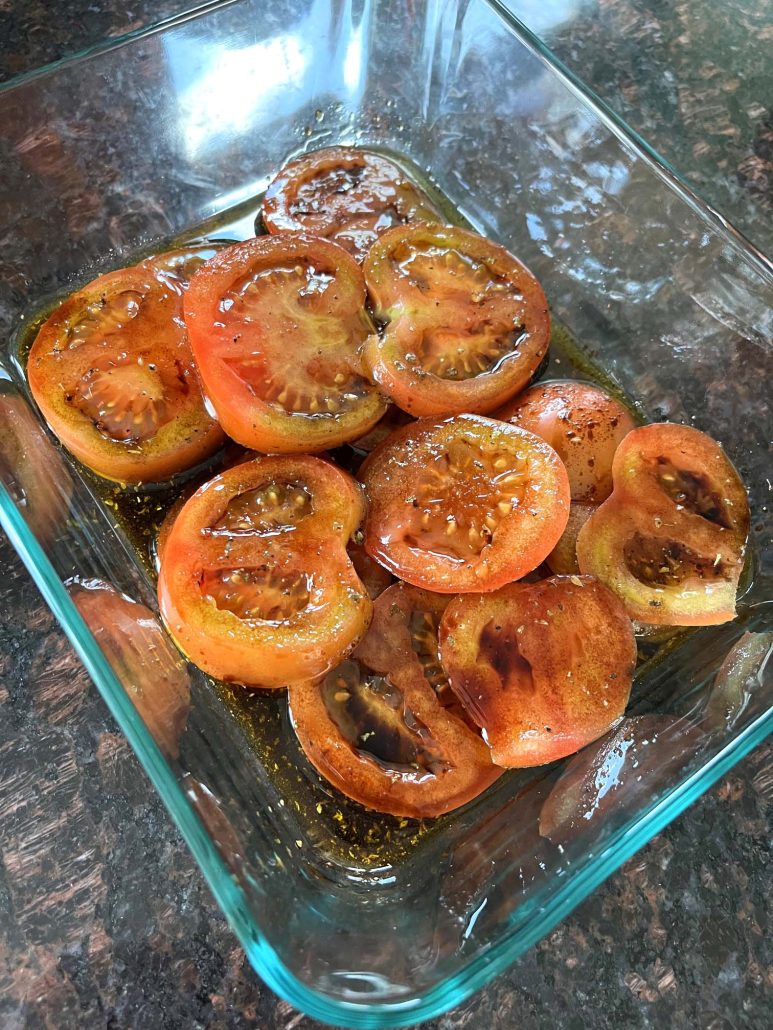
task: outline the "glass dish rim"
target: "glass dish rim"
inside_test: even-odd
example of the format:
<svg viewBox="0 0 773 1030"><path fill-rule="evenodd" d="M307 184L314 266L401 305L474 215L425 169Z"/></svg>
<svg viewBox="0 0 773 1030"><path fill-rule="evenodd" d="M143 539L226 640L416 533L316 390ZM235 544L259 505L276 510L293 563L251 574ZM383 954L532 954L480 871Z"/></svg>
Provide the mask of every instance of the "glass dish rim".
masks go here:
<svg viewBox="0 0 773 1030"><path fill-rule="evenodd" d="M527 925L503 935L497 942L470 958L463 968L417 997L389 1002L332 1000L326 993L310 987L292 973L246 911L241 892L212 841L83 620L43 550L4 486L0 483L0 523L129 742L185 840L253 968L272 990L311 1016L335 1025L367 1028L407 1026L438 1016L459 1004L507 968L522 953L544 936L595 888L769 734L773 729L773 709L763 714L725 745L717 755L637 816L635 823L612 834L599 854L587 852L579 869L561 885ZM773 262L694 191L678 172L557 59L541 40L498 0L484 0L540 59L630 148L731 246L740 251L766 281L773 283ZM191 10L96 45L11 79L0 86L1 95L44 75L214 12L242 0L212 0Z"/></svg>

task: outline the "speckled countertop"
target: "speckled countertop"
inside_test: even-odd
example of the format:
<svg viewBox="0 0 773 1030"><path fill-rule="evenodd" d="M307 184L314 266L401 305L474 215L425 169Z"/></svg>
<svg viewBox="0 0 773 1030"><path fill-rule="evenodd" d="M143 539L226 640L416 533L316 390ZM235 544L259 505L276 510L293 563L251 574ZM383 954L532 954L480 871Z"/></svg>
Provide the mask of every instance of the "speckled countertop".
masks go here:
<svg viewBox="0 0 773 1030"><path fill-rule="evenodd" d="M310 1030L316 1024L277 999L252 972L169 819L59 629L5 539L0 546L5 573L0 589L0 883L0 1027L249 1028ZM531 1030L535 1028L768 1028L773 1010L773 959L769 918L773 747L761 746L493 984L432 1026L446 1030ZM511 6L583 77L692 181L698 191L762 248L773 252L773 13L767 0L514 0ZM192 6L184 0L59 0L0 0L0 79L6 77Z"/></svg>

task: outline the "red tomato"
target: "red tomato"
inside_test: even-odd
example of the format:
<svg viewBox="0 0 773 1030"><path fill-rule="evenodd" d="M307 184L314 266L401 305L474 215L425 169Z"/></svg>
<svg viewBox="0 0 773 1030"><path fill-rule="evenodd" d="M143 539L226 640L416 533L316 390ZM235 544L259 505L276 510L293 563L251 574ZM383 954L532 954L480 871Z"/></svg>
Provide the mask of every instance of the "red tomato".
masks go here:
<svg viewBox="0 0 773 1030"><path fill-rule="evenodd" d="M580 570L577 555L577 538L580 530L596 510L595 505L572 501L570 505L569 518L564 532L553 550L546 558L546 563L555 575L567 575L578 574Z"/></svg>
<svg viewBox="0 0 773 1030"><path fill-rule="evenodd" d="M185 302L185 318L197 364L206 391L226 432L242 445L264 452L318 452L363 435L382 417L387 404L364 374L359 351L372 326L365 309L365 288L361 270L354 260L336 244L300 234L262 237L229 247L210 260L194 275Z"/></svg>
<svg viewBox="0 0 773 1030"><path fill-rule="evenodd" d="M223 433L205 408L182 318L183 278L162 274L149 263L104 275L72 295L46 320L33 344L26 371L33 396L54 433L79 460L105 478L128 483L159 481L198 463L222 446Z"/></svg>
<svg viewBox="0 0 773 1030"><path fill-rule="evenodd" d="M346 552L346 543L362 518L365 504L356 483L345 473L317 457L262 457L225 471L199 488L181 509L164 544L158 587L160 608L168 629L180 647L201 669L215 677L267 688L324 675L353 648L369 622L372 606Z"/></svg>
<svg viewBox="0 0 773 1030"><path fill-rule="evenodd" d="M657 424L639 428L630 433L617 450L613 466L614 491L585 524L578 535L577 554L581 571L597 576L620 596L631 618L649 625L708 625L726 622L734 617L737 588L744 561L749 522L749 505L742 481L717 442L694 428L679 425Z"/></svg>
<svg viewBox="0 0 773 1030"><path fill-rule="evenodd" d="M407 583L440 593L489 591L519 578L538 566L553 549L566 526L569 508L569 491L566 470L555 452L541 439L510 425L474 415L462 415L440 421L426 420L409 425L393 434L368 458L361 472L370 503L364 531L366 551Z"/></svg>
<svg viewBox="0 0 773 1030"><path fill-rule="evenodd" d="M512 584L491 595L459 597L450 603L439 625L440 660L460 701L483 731L496 765L518 768L546 764L576 751L608 731L625 712L636 662L636 646L631 623L616 596L592 577L555 577L531 584Z"/></svg>
<svg viewBox="0 0 773 1030"><path fill-rule="evenodd" d="M190 708L190 679L186 664L169 640L159 621L150 609L123 596L110 585L96 581L76 583L71 589L72 599L160 749L168 758L178 758L179 740L185 728Z"/></svg>
<svg viewBox="0 0 773 1030"><path fill-rule="evenodd" d="M557 452L566 466L569 477L572 500L589 504L599 504L612 493L612 463L616 449L635 424L630 412L614 398L596 386L578 381L560 380L535 384L497 412L495 417L508 421L545 439Z"/></svg>
<svg viewBox="0 0 773 1030"><path fill-rule="evenodd" d="M549 347L550 325L547 302L539 284L526 267L505 249L472 232L448 226L418 225L386 231L369 251L363 267L375 317L384 327L382 333L369 337L363 355L374 379L399 407L416 416L433 416L465 412L488 413L527 385Z"/></svg>
<svg viewBox="0 0 773 1030"><path fill-rule="evenodd" d="M59 451L50 441L25 400L18 394L0 389L0 463L7 474L6 485L14 500L22 510L29 526L42 543L49 545L54 541L67 516L72 489L72 481Z"/></svg>
<svg viewBox="0 0 773 1030"><path fill-rule="evenodd" d="M310 153L288 163L273 180L264 197L262 208L263 221L269 232L306 231L314 235L332 239L360 260L381 232L394 225L417 221L436 221L441 217L425 194L412 183L399 167L385 157L356 148L336 147Z"/></svg>
<svg viewBox="0 0 773 1030"><path fill-rule="evenodd" d="M394 577L384 568L370 557L365 550L363 544L352 541L347 547L347 551L349 558L369 597L374 600L388 588L394 581Z"/></svg>
<svg viewBox="0 0 773 1030"><path fill-rule="evenodd" d="M318 772L349 797L371 808L399 816L422 818L437 816L465 804L489 786L499 775L479 734L466 722L450 693L437 657L437 621L448 600L396 583L376 600L372 626L351 659L338 666L319 684L293 684L289 692L291 717L302 748Z"/></svg>

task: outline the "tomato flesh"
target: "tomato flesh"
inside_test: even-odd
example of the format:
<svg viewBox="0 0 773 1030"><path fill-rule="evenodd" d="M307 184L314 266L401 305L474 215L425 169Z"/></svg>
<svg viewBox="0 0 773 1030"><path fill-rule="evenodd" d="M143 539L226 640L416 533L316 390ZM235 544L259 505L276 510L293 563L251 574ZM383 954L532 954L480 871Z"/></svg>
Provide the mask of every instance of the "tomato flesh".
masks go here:
<svg viewBox="0 0 773 1030"><path fill-rule="evenodd" d="M527 385L548 349L550 327L547 302L538 282L524 265L503 248L471 232L449 226L418 225L386 231L369 252L363 268L375 316L384 329L367 340L363 356L373 378L400 408L413 415L421 417L465 412L488 413Z"/></svg>
<svg viewBox="0 0 773 1030"><path fill-rule="evenodd" d="M569 490L566 472L556 453L541 439L510 425L474 415L462 415L440 421L424 420L405 427L388 438L368 459L360 472L370 503L364 530L366 551L407 583L441 593L490 591L519 578L538 566L553 549L566 526L569 508Z"/></svg>
<svg viewBox="0 0 773 1030"><path fill-rule="evenodd" d="M599 504L612 493L612 463L616 449L635 424L630 412L617 400L595 385L572 380L556 380L533 385L496 413L496 417L513 423L545 439L557 452L567 468L572 500L586 504Z"/></svg>
<svg viewBox="0 0 773 1030"><path fill-rule="evenodd" d="M749 524L748 498L738 474L718 444L700 431L682 425L656 424L633 430L617 450L613 466L613 493L590 518L578 534L577 553L581 571L597 576L619 595L631 617L646 625L716 625L734 619L737 588L743 567Z"/></svg>
<svg viewBox="0 0 773 1030"><path fill-rule="evenodd" d="M291 684L289 698L292 722L304 752L320 774L350 798L379 811L412 818L435 817L467 803L491 784L501 772L492 763L482 738L465 720L450 693L437 659L436 624L447 600L396 583L376 600L372 625L352 657L329 673L320 684Z"/></svg>
<svg viewBox="0 0 773 1030"><path fill-rule="evenodd" d="M29 355L27 372L32 395L54 433L81 462L108 479L129 483L160 481L205 459L223 443L223 432L205 408L182 318L182 296L187 284L183 266L172 279L148 263L104 275L68 298L42 326Z"/></svg>
<svg viewBox="0 0 773 1030"><path fill-rule="evenodd" d="M450 603L439 625L440 660L460 701L481 728L496 765L519 768L545 764L577 751L609 730L622 715L628 701L636 659L636 646L631 623L617 597L593 577L554 577L531 584L512 584L484 597L460 596Z"/></svg>
<svg viewBox="0 0 773 1030"><path fill-rule="evenodd" d="M365 375L358 350L372 328L365 307L365 288L361 270L354 260L335 244L301 234L257 238L228 248L207 262L193 277L185 302L185 317L197 365L207 393L227 434L243 445L264 452L319 452L365 434L385 414L386 402Z"/></svg>
<svg viewBox="0 0 773 1030"><path fill-rule="evenodd" d="M372 605L347 555L346 544L362 518L365 503L355 482L345 473L317 457L291 457L263 457L237 465L206 483L183 505L163 543L158 589L160 608L169 631L180 647L200 668L216 678L269 688L323 675L353 648L368 625Z"/></svg>
<svg viewBox="0 0 773 1030"><path fill-rule="evenodd" d="M263 223L270 233L305 232L334 240L360 261L379 235L390 227L410 222L440 220L440 215L427 196L409 180L399 167L385 157L356 148L336 147L313 152L288 163L269 185L262 204Z"/></svg>
<svg viewBox="0 0 773 1030"><path fill-rule="evenodd" d="M108 584L96 581L75 583L70 592L76 607L103 650L109 662L160 749L169 758L177 758L179 754L179 740L185 728L190 708L190 677L185 663L170 641L157 617L149 608L125 597Z"/></svg>

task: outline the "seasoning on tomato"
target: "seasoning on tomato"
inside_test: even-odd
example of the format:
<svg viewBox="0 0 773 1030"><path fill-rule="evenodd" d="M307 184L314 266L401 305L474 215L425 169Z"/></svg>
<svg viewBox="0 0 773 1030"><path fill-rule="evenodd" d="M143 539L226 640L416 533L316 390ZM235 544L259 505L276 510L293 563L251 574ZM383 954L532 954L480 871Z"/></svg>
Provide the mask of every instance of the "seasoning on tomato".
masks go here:
<svg viewBox="0 0 773 1030"><path fill-rule="evenodd" d="M353 479L327 461L310 456L258 458L225 471L200 487L181 509L163 545L158 588L161 613L173 638L194 663L215 678L263 687L276 687L324 675L354 648L369 623L372 605L347 555L345 545L363 517L363 495Z"/></svg>
<svg viewBox="0 0 773 1030"><path fill-rule="evenodd" d="M221 251L194 274L185 302L185 318L197 366L207 394L226 433L241 444L262 452L318 452L364 435L383 415L388 405L363 370L359 348L373 327L365 308L365 287L361 269L350 255L331 242L302 234L267 236L240 243Z"/></svg>
<svg viewBox="0 0 773 1030"><path fill-rule="evenodd" d="M528 269L504 248L472 232L450 226L417 225L387 230L369 251L363 267L374 315L383 330L368 339L363 356L374 379L400 408L418 417L469 412L486 414L512 397L529 382L549 347L550 323L547 302L540 285Z"/></svg>
<svg viewBox="0 0 773 1030"><path fill-rule="evenodd" d="M366 551L393 573L410 584L439 593L481 592L493 590L534 570L554 548L566 526L569 508L569 489L566 470L554 450L541 439L514 426L476 415L460 415L442 420L422 420L395 432L370 455L360 473L370 502L364 529Z"/></svg>
<svg viewBox="0 0 773 1030"><path fill-rule="evenodd" d="M490 595L457 597L448 605L439 627L440 658L454 691L477 725L481 727L496 765L519 768L541 765L569 755L607 732L623 714L629 697L637 652L631 623L616 595L591 577L552 577L535 583L514 583Z"/></svg>
<svg viewBox="0 0 773 1030"><path fill-rule="evenodd" d="M332 239L360 260L381 232L393 226L410 222L437 221L442 217L426 195L416 187L399 167L384 156L353 147L335 147L312 152L286 164L269 185L262 204L262 221L270 233L305 231L317 236Z"/></svg>
<svg viewBox="0 0 773 1030"><path fill-rule="evenodd" d="M508 421L545 439L557 452L566 466L569 477L572 500L589 504L599 504L612 493L612 463L617 446L636 425L629 410L607 392L592 384L568 379L536 383L495 413L495 417Z"/></svg>
<svg viewBox="0 0 773 1030"><path fill-rule="evenodd" d="M736 594L744 562L749 523L749 502L740 477L718 443L693 427L665 423L645 426L630 432L618 449L613 464L613 492L587 522L578 535L577 552L581 571L597 576L621 598L631 618L648 625L709 625L727 622L735 617Z"/></svg>
<svg viewBox="0 0 773 1030"><path fill-rule="evenodd" d="M108 479L128 483L161 481L204 460L221 446L224 434L205 408L182 316L182 297L186 280L178 278L174 284L148 264L106 274L70 296L43 324L31 348L26 371L32 393L49 426L65 446L88 467Z"/></svg>
<svg viewBox="0 0 773 1030"><path fill-rule="evenodd" d="M487 748L477 731L467 723L443 687L444 677L433 652L436 619L448 601L396 583L376 600L372 625L352 657L333 670L319 683L291 684L289 692L291 719L301 746L319 773L346 795L368 807L395 815L422 819L440 815L473 800L502 773L492 764Z"/></svg>
<svg viewBox="0 0 773 1030"><path fill-rule="evenodd" d="M110 585L99 581L79 581L70 586L72 600L102 649L108 661L162 752L169 758L178 758L180 738L185 728L190 708L190 677L187 665L169 639L156 615L146 606L127 598Z"/></svg>

